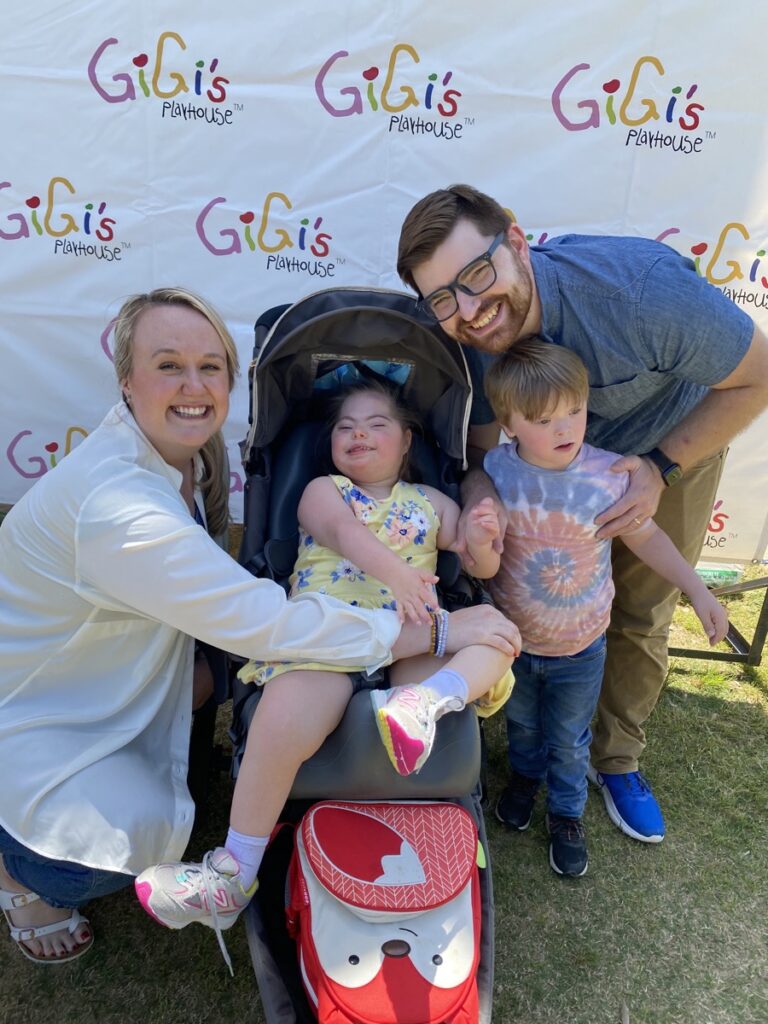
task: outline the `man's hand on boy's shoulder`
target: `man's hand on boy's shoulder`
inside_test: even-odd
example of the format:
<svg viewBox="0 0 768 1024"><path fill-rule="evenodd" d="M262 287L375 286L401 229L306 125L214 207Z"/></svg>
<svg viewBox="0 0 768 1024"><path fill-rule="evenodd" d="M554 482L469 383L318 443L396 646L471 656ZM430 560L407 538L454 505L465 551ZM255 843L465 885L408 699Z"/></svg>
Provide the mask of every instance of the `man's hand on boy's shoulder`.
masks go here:
<svg viewBox="0 0 768 1024"><path fill-rule="evenodd" d="M625 494L616 502L597 516L594 521L600 528L596 535L598 539L611 538L632 532L655 515L664 487L660 472L649 461L637 455L620 457L610 467L611 472L629 472L630 482Z"/></svg>

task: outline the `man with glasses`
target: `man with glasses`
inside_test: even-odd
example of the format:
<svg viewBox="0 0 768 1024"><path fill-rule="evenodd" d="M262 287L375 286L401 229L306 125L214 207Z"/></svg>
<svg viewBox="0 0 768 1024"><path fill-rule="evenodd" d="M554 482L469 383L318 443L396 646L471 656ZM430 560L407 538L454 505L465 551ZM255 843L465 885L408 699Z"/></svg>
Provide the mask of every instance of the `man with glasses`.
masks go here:
<svg viewBox="0 0 768 1024"><path fill-rule="evenodd" d="M723 463L725 445L768 405L768 341L747 315L695 272L694 264L663 244L640 238L566 235L529 248L523 231L494 199L464 184L426 195L407 215L400 236L397 272L419 295L420 306L465 348L476 389L469 439L471 468L464 482L465 510L495 491L481 467L484 453L499 442L499 427L481 388L484 369L521 338L537 335L576 351L589 369L587 443L625 455L613 468L631 473L626 495L595 519L599 537L620 538L652 516L692 565L700 554ZM608 651L592 751L591 779L600 787L611 820L625 833L643 842L660 843L665 831L662 812L637 764L645 746L643 724L654 708L666 676L668 628L680 594L638 561L619 539L613 543L613 575L616 591L608 636ZM512 828L519 828L515 808L530 799L530 781L513 775L496 812Z"/></svg>

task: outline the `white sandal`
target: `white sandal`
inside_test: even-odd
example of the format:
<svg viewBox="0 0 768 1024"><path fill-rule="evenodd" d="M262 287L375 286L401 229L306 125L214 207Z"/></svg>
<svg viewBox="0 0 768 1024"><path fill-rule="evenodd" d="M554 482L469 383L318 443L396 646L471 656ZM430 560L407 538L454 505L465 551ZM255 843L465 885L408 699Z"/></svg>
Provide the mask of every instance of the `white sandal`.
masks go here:
<svg viewBox="0 0 768 1024"><path fill-rule="evenodd" d="M81 915L77 909L72 909L69 918L46 925L31 927L17 927L11 922L10 912L20 909L41 899L38 895L32 892L22 893L11 892L0 888L0 906L6 919L12 938L25 956L36 963L51 964L67 963L81 956L89 950L93 943L93 935L91 931L88 939L78 945L76 949L65 955L57 956L39 956L32 953L24 943L67 929L72 936L81 924L89 924L88 919Z"/></svg>

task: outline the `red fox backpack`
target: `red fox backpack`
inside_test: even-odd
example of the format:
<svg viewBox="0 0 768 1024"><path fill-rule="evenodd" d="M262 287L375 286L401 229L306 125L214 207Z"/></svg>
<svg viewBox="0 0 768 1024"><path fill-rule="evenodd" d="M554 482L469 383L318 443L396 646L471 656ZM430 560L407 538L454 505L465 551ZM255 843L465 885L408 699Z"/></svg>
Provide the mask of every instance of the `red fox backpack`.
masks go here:
<svg viewBox="0 0 768 1024"><path fill-rule="evenodd" d="M469 813L453 802L322 802L312 805L299 824L289 875L288 931L296 938L303 985L320 1024L444 1024L474 1024L479 1018L477 983L481 923L477 829Z"/></svg>
<svg viewBox="0 0 768 1024"><path fill-rule="evenodd" d="M403 778L393 770L378 736L367 691L354 695L338 728L300 769L284 816L298 827L279 830L265 854L258 892L244 914L249 946L267 1024L490 1024L493 981L493 896L480 792L481 734L473 708L441 717L431 757L418 774ZM255 574L283 582L290 573L296 553L296 510L303 487L317 472L318 415L323 406L321 387L352 365L354 372L382 374L400 387L404 402L421 414L426 441L413 448L418 478L458 498L458 479L464 464L471 386L463 350L418 312L412 296L385 290L340 288L316 293L290 306L269 310L259 319L249 382L251 394L250 431L242 446L245 477L244 535L239 561ZM260 692L233 680L233 768L236 773ZM477 597L455 568L441 561L437 573L450 590L449 608L472 603Z"/></svg>

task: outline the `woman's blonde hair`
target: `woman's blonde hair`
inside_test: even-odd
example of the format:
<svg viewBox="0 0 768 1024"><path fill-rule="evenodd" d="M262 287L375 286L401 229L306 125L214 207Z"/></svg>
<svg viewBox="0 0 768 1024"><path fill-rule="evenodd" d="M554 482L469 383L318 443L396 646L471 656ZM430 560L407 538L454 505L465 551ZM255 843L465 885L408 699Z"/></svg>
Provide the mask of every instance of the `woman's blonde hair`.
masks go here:
<svg viewBox="0 0 768 1024"><path fill-rule="evenodd" d="M490 368L484 378L485 392L498 421L507 424L512 414L522 415L526 420L533 421L545 415L562 399L579 404L586 402L589 394L589 383L586 367L578 355L566 348L536 337L516 341Z"/></svg>
<svg viewBox="0 0 768 1024"><path fill-rule="evenodd" d="M120 389L133 371L133 343L137 323L141 315L147 308L163 305L175 305L189 308L199 313L207 319L222 342L225 352L230 392L233 387L239 371L239 361L235 344L223 320L213 307L195 293L180 287L165 287L129 297L123 304L115 321L114 367ZM221 431L217 431L205 444L200 452L204 467L204 474L200 484L204 499L209 532L214 536L223 532L228 522L229 483L225 445Z"/></svg>

